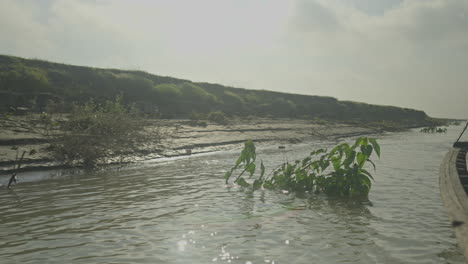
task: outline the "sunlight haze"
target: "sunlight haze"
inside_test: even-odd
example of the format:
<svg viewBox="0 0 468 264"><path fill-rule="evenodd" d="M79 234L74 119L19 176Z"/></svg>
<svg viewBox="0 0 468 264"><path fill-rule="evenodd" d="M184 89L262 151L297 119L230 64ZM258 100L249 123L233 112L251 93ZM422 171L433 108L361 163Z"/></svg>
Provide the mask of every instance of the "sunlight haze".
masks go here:
<svg viewBox="0 0 468 264"><path fill-rule="evenodd" d="M0 4L0 54L4 54L86 66L140 70L161 75L246 88L335 97L339 99L412 108L425 111L429 116L440 117L467 118L468 73L468 1L464 0L351 0L255 0L173 0L169 1L41 0L2 0Z"/></svg>

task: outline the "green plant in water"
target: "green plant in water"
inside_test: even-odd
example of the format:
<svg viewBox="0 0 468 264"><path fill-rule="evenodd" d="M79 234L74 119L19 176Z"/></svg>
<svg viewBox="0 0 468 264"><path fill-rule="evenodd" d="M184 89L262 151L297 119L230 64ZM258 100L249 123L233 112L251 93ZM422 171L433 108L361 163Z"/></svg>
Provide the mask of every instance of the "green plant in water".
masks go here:
<svg viewBox="0 0 468 264"><path fill-rule="evenodd" d="M253 187L253 189L265 188L287 190L299 192L322 192L328 195L344 197L350 197L367 196L371 188L373 177L369 171L365 169L365 163L370 162L375 170L375 165L370 158L374 151L380 158L380 147L374 138L360 137L351 145L344 143L338 145L328 152L327 149L319 149L311 152L308 156L301 160L297 160L291 163L289 162L282 163L267 176L265 178L265 168L262 161L260 166L261 168L260 175L251 185L243 176L247 171L250 179L254 175L256 168L256 159L255 146L252 141L245 142L244 148L241 153L235 164L225 175L226 184L232 176L233 172L240 169L241 171L233 182L243 187Z"/></svg>
<svg viewBox="0 0 468 264"><path fill-rule="evenodd" d="M242 169L241 173L240 173L233 182L243 187L248 187L251 185L242 177L245 172L249 173L249 178L252 178L256 170L256 148L254 143L250 139L244 143L244 148L241 153L234 166L230 170L225 173L225 179L227 184L232 175L235 170ZM256 189L262 186L265 169L262 161L261 163L261 173L260 178L254 181L253 186Z"/></svg>

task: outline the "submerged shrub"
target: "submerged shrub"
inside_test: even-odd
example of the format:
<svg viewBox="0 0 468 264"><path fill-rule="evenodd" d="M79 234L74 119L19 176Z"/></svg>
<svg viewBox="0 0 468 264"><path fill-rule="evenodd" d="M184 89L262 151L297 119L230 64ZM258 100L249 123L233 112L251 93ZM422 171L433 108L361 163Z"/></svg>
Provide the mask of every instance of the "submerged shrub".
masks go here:
<svg viewBox="0 0 468 264"><path fill-rule="evenodd" d="M245 142L244 148L241 153L235 164L225 175L226 184L232 176L234 171L241 169L241 173L237 175L234 183L244 187L252 186L255 189L262 187L270 189L277 189L294 191L299 192L322 192L328 195L344 197L350 197L367 196L371 187L373 178L370 172L364 169L366 162L371 163L375 168L375 164L369 159L374 151L380 158L380 147L374 138L359 137L352 146L346 143L339 144L331 150L321 149L313 151L305 158L291 163L287 162L279 165L269 176L265 177L265 168L262 161L260 165L261 168L260 175L252 184L242 177L247 172L250 178L254 175L256 168L256 159L255 146L252 141Z"/></svg>
<svg viewBox="0 0 468 264"><path fill-rule="evenodd" d="M127 107L122 104L120 96L113 101L108 101L101 105L91 100L83 105L74 105L69 118L61 122L58 133L53 135L52 148L58 158L71 165L81 165L88 168L94 167L99 163L105 163L110 158L130 152L134 151L136 147L143 143L150 141L156 142L160 140L160 134L158 130L150 131L145 131L145 122L140 116L139 112L133 107Z"/></svg>

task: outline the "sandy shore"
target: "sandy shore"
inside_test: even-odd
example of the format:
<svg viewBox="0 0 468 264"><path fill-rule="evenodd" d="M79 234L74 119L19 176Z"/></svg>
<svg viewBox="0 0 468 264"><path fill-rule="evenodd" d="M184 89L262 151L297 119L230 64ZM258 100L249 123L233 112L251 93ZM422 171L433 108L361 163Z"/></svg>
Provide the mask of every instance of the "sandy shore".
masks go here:
<svg viewBox="0 0 468 264"><path fill-rule="evenodd" d="M367 134L379 133L382 129L341 123L325 124L308 120L288 119L262 119L257 118L246 121L233 121L228 125L220 125L209 122L206 127L190 125L189 120L157 120L151 121L152 126L161 127L167 137L160 144L143 146L131 153L124 159L128 162L137 162L161 158L186 155L239 148L245 140L252 140L256 142L270 142L279 146L293 144L317 139L330 140L342 137L349 137ZM0 117L0 174L6 174L11 173L16 163L16 156L24 151L28 152L22 165L22 170L40 170L67 167L63 163L55 159L51 152L47 151L48 139L44 135L44 130L37 115L30 115L26 116ZM33 149L35 153L29 154Z"/></svg>

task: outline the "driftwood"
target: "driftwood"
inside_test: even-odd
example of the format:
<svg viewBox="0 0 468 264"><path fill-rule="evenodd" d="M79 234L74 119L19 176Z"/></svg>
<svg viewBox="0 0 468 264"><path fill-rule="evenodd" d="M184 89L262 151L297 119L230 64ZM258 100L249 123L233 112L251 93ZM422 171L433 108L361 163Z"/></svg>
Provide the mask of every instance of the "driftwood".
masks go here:
<svg viewBox="0 0 468 264"><path fill-rule="evenodd" d="M17 152L16 160L18 160L18 162L16 166L15 170L9 180L9 182L7 186L9 189L13 182L14 183L16 184L17 180L17 174L19 171L21 167L21 164L23 160L26 153L24 150L19 160L18 159L18 154Z"/></svg>

